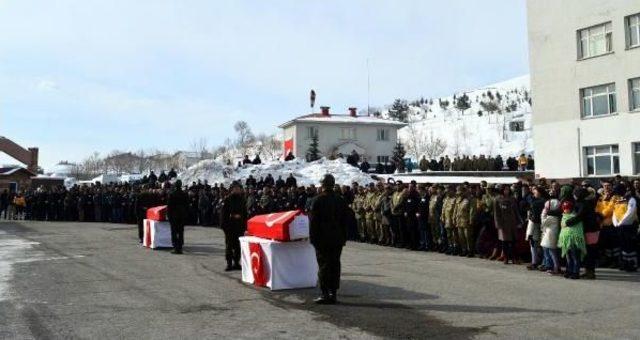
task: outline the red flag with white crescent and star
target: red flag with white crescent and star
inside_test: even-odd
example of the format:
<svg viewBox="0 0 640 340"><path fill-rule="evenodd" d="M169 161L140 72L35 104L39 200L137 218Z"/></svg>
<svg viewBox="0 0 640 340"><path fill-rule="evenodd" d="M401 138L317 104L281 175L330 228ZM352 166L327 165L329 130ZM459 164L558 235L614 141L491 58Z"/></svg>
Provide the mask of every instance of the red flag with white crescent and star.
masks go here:
<svg viewBox="0 0 640 340"><path fill-rule="evenodd" d="M265 257L260 243L249 243L249 249L251 265L251 269L253 274L254 281L254 285L263 287L264 285L265 287L268 280L266 271L264 263Z"/></svg>
<svg viewBox="0 0 640 340"><path fill-rule="evenodd" d="M310 92L310 107L313 108L315 104L316 94L314 90L312 89Z"/></svg>

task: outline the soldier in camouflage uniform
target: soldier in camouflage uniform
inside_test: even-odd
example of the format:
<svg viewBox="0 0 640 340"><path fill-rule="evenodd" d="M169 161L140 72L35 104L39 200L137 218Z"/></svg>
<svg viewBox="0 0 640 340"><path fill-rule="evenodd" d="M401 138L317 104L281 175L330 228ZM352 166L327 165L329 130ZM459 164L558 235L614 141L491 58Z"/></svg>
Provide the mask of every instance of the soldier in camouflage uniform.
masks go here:
<svg viewBox="0 0 640 340"><path fill-rule="evenodd" d="M365 218L366 231L367 237L366 241L370 243L377 243L377 232L375 226L375 209L374 211L376 195L374 183L371 183L364 198Z"/></svg>
<svg viewBox="0 0 640 340"><path fill-rule="evenodd" d="M386 246L392 245L394 237L392 231L391 226L393 217L392 212L392 202L393 189L388 183L384 189L381 195L380 204L381 226L381 243Z"/></svg>
<svg viewBox="0 0 640 340"><path fill-rule="evenodd" d="M454 220L455 202L456 197L454 192L453 187L448 187L446 196L443 201L443 204L441 217L441 221L444 225L447 233L448 246L445 254L452 255L456 255L458 250L458 242L457 231L455 228Z"/></svg>
<svg viewBox="0 0 640 340"><path fill-rule="evenodd" d="M366 241L366 231L365 226L366 228L365 213L365 195L362 188L358 188L354 194L354 199L352 204L352 208L355 213L355 216L357 221L357 225L358 239L362 242Z"/></svg>
<svg viewBox="0 0 640 340"><path fill-rule="evenodd" d="M461 249L460 256L474 257L474 251L473 224L475 216L475 200L471 198L467 190L464 186L458 186L455 202L454 219L455 228L457 229L459 238L459 244Z"/></svg>
<svg viewBox="0 0 640 340"><path fill-rule="evenodd" d="M436 187L435 185L429 188L430 195L429 206L429 226L431 229L432 245L432 249L437 250L442 252L445 251L446 243L443 237L441 227L442 226L441 219L443 195L442 187Z"/></svg>
<svg viewBox="0 0 640 340"><path fill-rule="evenodd" d="M383 220L382 209L382 205L384 197L384 186L380 181L376 187L375 196L373 204L374 218L374 223L376 231L377 238L375 242L378 244L385 244L388 238L385 238L385 231L382 224Z"/></svg>

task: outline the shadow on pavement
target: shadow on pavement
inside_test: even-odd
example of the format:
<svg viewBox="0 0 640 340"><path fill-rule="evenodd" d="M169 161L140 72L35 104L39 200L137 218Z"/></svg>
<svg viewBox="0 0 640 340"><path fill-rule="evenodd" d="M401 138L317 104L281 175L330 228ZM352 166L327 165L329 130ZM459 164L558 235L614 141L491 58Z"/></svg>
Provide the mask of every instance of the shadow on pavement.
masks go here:
<svg viewBox="0 0 640 340"><path fill-rule="evenodd" d="M331 323L342 328L355 328L372 335L388 338L424 338L453 337L457 339L467 339L487 330L480 328L455 326L419 311L428 305L417 305L384 301L389 300L413 301L438 299L438 295L433 295L409 291L402 288L383 286L366 282L351 280L342 280L343 289L339 293L340 304L332 306L324 306L314 305L313 300L319 291L312 289L278 292L261 291L265 300L278 307L289 310L294 309L309 311L317 315L317 320Z"/></svg>

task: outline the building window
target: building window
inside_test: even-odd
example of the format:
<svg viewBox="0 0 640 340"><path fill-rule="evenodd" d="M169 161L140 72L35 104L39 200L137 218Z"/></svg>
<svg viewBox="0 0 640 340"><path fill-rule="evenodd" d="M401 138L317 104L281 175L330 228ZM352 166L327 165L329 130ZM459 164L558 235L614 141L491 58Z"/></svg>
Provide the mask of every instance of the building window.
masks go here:
<svg viewBox="0 0 640 340"><path fill-rule="evenodd" d="M585 118L608 115L616 112L616 105L615 84L610 84L586 88L580 90L582 100L581 105L582 117Z"/></svg>
<svg viewBox="0 0 640 340"><path fill-rule="evenodd" d="M311 139L319 136L318 131L318 127L314 126L311 126L306 128L307 134L307 139Z"/></svg>
<svg viewBox="0 0 640 340"><path fill-rule="evenodd" d="M341 128L341 139L349 139L351 140L356 139L356 129L352 127Z"/></svg>
<svg viewBox="0 0 640 340"><path fill-rule="evenodd" d="M627 48L640 47L640 13L626 17L627 35Z"/></svg>
<svg viewBox="0 0 640 340"><path fill-rule="evenodd" d="M634 169L634 173L637 174L635 175L640 174L640 142L637 142L633 144L633 155Z"/></svg>
<svg viewBox="0 0 640 340"><path fill-rule="evenodd" d="M389 161L389 156L377 156L377 163L383 164L387 164Z"/></svg>
<svg viewBox="0 0 640 340"><path fill-rule="evenodd" d="M510 131L517 132L525 131L524 130L524 121L513 121L509 123L509 127Z"/></svg>
<svg viewBox="0 0 640 340"><path fill-rule="evenodd" d="M631 111L636 110L640 110L640 78L629 79L629 95L630 109Z"/></svg>
<svg viewBox="0 0 640 340"><path fill-rule="evenodd" d="M619 152L618 145L607 145L603 146L584 147L586 166L586 171L588 176L602 176L619 174L620 170L619 161Z"/></svg>
<svg viewBox="0 0 640 340"><path fill-rule="evenodd" d="M389 141L389 130L387 129L377 129L377 141Z"/></svg>
<svg viewBox="0 0 640 340"><path fill-rule="evenodd" d="M612 52L612 38L611 23L607 23L584 29L578 31L578 59L582 59L596 56Z"/></svg>

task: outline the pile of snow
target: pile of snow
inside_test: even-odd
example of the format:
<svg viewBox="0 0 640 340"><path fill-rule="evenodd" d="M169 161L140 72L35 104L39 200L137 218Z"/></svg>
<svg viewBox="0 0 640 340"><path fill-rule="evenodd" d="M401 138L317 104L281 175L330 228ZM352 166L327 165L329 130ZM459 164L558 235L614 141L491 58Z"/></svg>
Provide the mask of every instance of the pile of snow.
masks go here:
<svg viewBox="0 0 640 340"><path fill-rule="evenodd" d="M211 184L215 183L228 185L232 182L237 180L243 182L251 175L257 180L270 174L277 180L279 176L285 179L291 174L296 178L298 185L306 186L319 184L324 175L330 173L335 177L337 184L346 185L356 182L362 185L374 182L371 176L348 164L343 159L329 160L324 158L310 163L303 160L295 160L286 162L278 161L267 162L259 165L246 165L240 168L227 165L218 160L203 160L179 174L178 178L186 185L194 182L207 180Z"/></svg>
<svg viewBox="0 0 640 340"><path fill-rule="evenodd" d="M522 153L533 154L531 119L532 113L530 101L530 76L526 75L503 82L473 90L456 93L457 98L465 94L469 97L470 107L463 114L456 109L453 96L439 98L427 99L425 103L415 102L409 106L408 120L410 124L399 131L399 136L406 148L408 157L421 158L423 154L428 158L436 158L446 155L452 156L474 155L501 156L505 159L510 156L517 156ZM523 131L510 131L511 122L524 125ZM486 105L490 101L499 109L493 113L486 112ZM440 101L448 101L449 105L445 108L441 107ZM388 117L388 109L382 115ZM491 92L491 98L487 95ZM482 115L477 114L480 110Z"/></svg>

